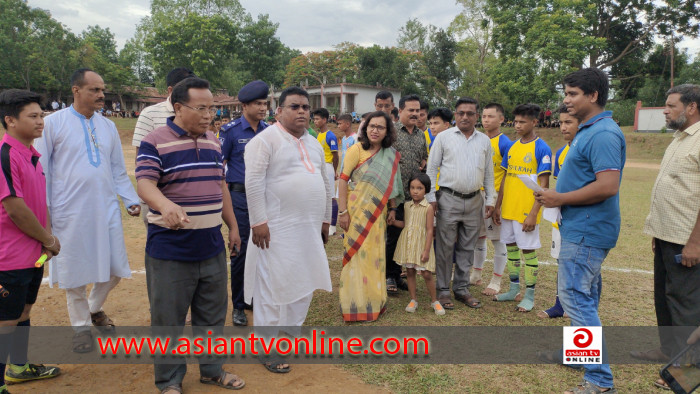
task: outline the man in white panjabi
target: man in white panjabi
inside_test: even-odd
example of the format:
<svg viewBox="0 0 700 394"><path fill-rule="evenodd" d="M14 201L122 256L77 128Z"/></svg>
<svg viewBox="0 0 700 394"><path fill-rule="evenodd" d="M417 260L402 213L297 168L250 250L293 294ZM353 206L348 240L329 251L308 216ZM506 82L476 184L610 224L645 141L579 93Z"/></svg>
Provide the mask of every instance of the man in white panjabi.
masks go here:
<svg viewBox="0 0 700 394"><path fill-rule="evenodd" d="M300 327L305 319L315 289L331 290L330 274L324 245L327 241L331 216L332 179L328 179L323 149L318 141L306 132L309 119L308 92L298 87L291 87L283 91L279 99L278 122L263 131L248 143L245 150L245 183L252 234L246 260L244 294L247 304L254 300L253 318L256 327ZM290 367L278 358L260 358L265 367L272 372L288 372ZM270 335L276 335L275 329L270 329Z"/></svg>
<svg viewBox="0 0 700 394"><path fill-rule="evenodd" d="M126 171L119 134L114 123L94 112L104 105L104 82L98 74L88 69L78 69L70 79L75 103L46 117L43 136L35 142L47 180L47 197L54 233L64 241L61 256L53 258L49 267L50 283L66 289L68 309L71 324L77 330L73 350L77 352L90 352L94 345L88 327L93 324L104 333L114 331L114 324L101 309L108 294L118 283L121 277L131 277L124 240L118 195L132 216L138 216L140 211L139 200ZM95 283L90 295L86 298L86 284Z"/></svg>

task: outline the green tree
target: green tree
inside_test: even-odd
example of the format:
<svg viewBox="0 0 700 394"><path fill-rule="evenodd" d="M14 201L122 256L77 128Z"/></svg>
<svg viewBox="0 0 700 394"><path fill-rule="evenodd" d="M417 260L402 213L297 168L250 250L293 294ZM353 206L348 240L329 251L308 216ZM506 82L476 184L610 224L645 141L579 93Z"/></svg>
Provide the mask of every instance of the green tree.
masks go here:
<svg viewBox="0 0 700 394"><path fill-rule="evenodd" d="M397 46L400 48L416 52L421 52L425 51L428 43L431 32L431 26L425 26L416 18L412 18L407 21L406 24L399 29L399 34L397 40Z"/></svg>
<svg viewBox="0 0 700 394"><path fill-rule="evenodd" d="M257 21L246 24L241 31L241 37L240 56L244 69L247 74L247 79L252 80L260 79L275 86L281 86L284 80L286 66L292 58L300 55L299 51L290 50L276 36L278 24L271 21L268 15L259 15Z"/></svg>
<svg viewBox="0 0 700 394"><path fill-rule="evenodd" d="M358 47L353 44L345 43L338 46L335 50L331 50L320 52L311 52L297 56L290 60L286 67L284 82L284 87L308 83L313 84L339 83L343 81L350 82L354 82L354 77L357 73L357 65Z"/></svg>

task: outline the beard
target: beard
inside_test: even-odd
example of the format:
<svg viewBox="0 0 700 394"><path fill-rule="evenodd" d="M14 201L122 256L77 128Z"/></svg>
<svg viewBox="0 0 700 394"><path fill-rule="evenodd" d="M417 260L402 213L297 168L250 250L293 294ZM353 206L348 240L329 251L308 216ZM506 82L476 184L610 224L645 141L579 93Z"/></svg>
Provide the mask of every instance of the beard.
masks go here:
<svg viewBox="0 0 700 394"><path fill-rule="evenodd" d="M675 129L673 130L678 130L683 128L687 122L687 119L685 115L685 111L679 115L677 119L673 120L668 120L666 123L668 128Z"/></svg>

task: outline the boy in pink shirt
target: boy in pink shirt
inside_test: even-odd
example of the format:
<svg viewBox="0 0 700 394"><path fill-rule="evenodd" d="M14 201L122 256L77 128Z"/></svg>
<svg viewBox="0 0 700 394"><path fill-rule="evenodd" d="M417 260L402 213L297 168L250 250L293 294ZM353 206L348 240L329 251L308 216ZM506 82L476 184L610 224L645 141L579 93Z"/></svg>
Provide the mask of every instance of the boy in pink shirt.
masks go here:
<svg viewBox="0 0 700 394"><path fill-rule="evenodd" d="M0 141L0 161L2 173L0 179L0 284L4 293L0 308L0 383L0 394L8 393L6 383L20 383L32 380L50 378L60 375L60 368L27 363L27 353L30 321L29 316L32 307L36 300L43 275L43 265L34 266L42 255L47 254L47 260L60 252L60 242L51 232L46 199L46 182L39 159L39 154L31 145L34 139L41 136L44 124L39 95L25 90L11 89L0 93L0 121L7 132ZM12 363L6 372L5 363L9 353Z"/></svg>

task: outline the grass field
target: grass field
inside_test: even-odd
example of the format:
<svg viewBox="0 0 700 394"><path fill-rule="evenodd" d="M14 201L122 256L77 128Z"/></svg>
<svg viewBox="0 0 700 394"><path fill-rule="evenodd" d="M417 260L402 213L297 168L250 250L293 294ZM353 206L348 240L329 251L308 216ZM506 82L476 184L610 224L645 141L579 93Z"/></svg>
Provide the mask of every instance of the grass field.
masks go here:
<svg viewBox="0 0 700 394"><path fill-rule="evenodd" d="M649 237L643 234L642 227L649 208L651 190L658 170L628 167L624 172L621 194L622 227L617 247L611 251L604 265L603 286L600 314L605 326L654 326L655 322L653 301L652 262ZM343 367L367 383L385 387L395 392L475 392L484 393L519 392L527 393L560 392L578 383L583 374L557 365L353 365ZM388 312L377 322L362 324L368 326L504 326L569 325L568 319L540 320L534 313L522 314L514 312L512 303L498 304L483 296L479 297L484 306L478 310L472 310L458 303L455 310L438 319L428 307L428 296L423 283L419 279L418 296L422 307L414 314L406 314L403 309L409 300L407 292L402 292L398 298L390 297ZM652 384L660 367L651 365L613 365L616 386L621 393L644 393L657 391ZM658 163L671 138L669 134L637 134L625 129L628 146L628 161ZM342 325L338 304L337 290L332 293L316 292L306 323L311 326ZM542 264L539 271L535 309L549 308L555 292L556 265ZM341 268L342 244L340 239L333 238L327 247L333 285L337 289ZM548 225L541 225L542 247L539 252L539 259L544 262L552 260L549 256L551 229ZM554 150L564 144L557 129L542 129L538 133ZM125 146L130 142L134 119L115 119ZM490 279L492 264L486 263L483 278ZM514 138L513 130L506 130L506 134ZM479 294L481 289L473 289L474 294Z"/></svg>

